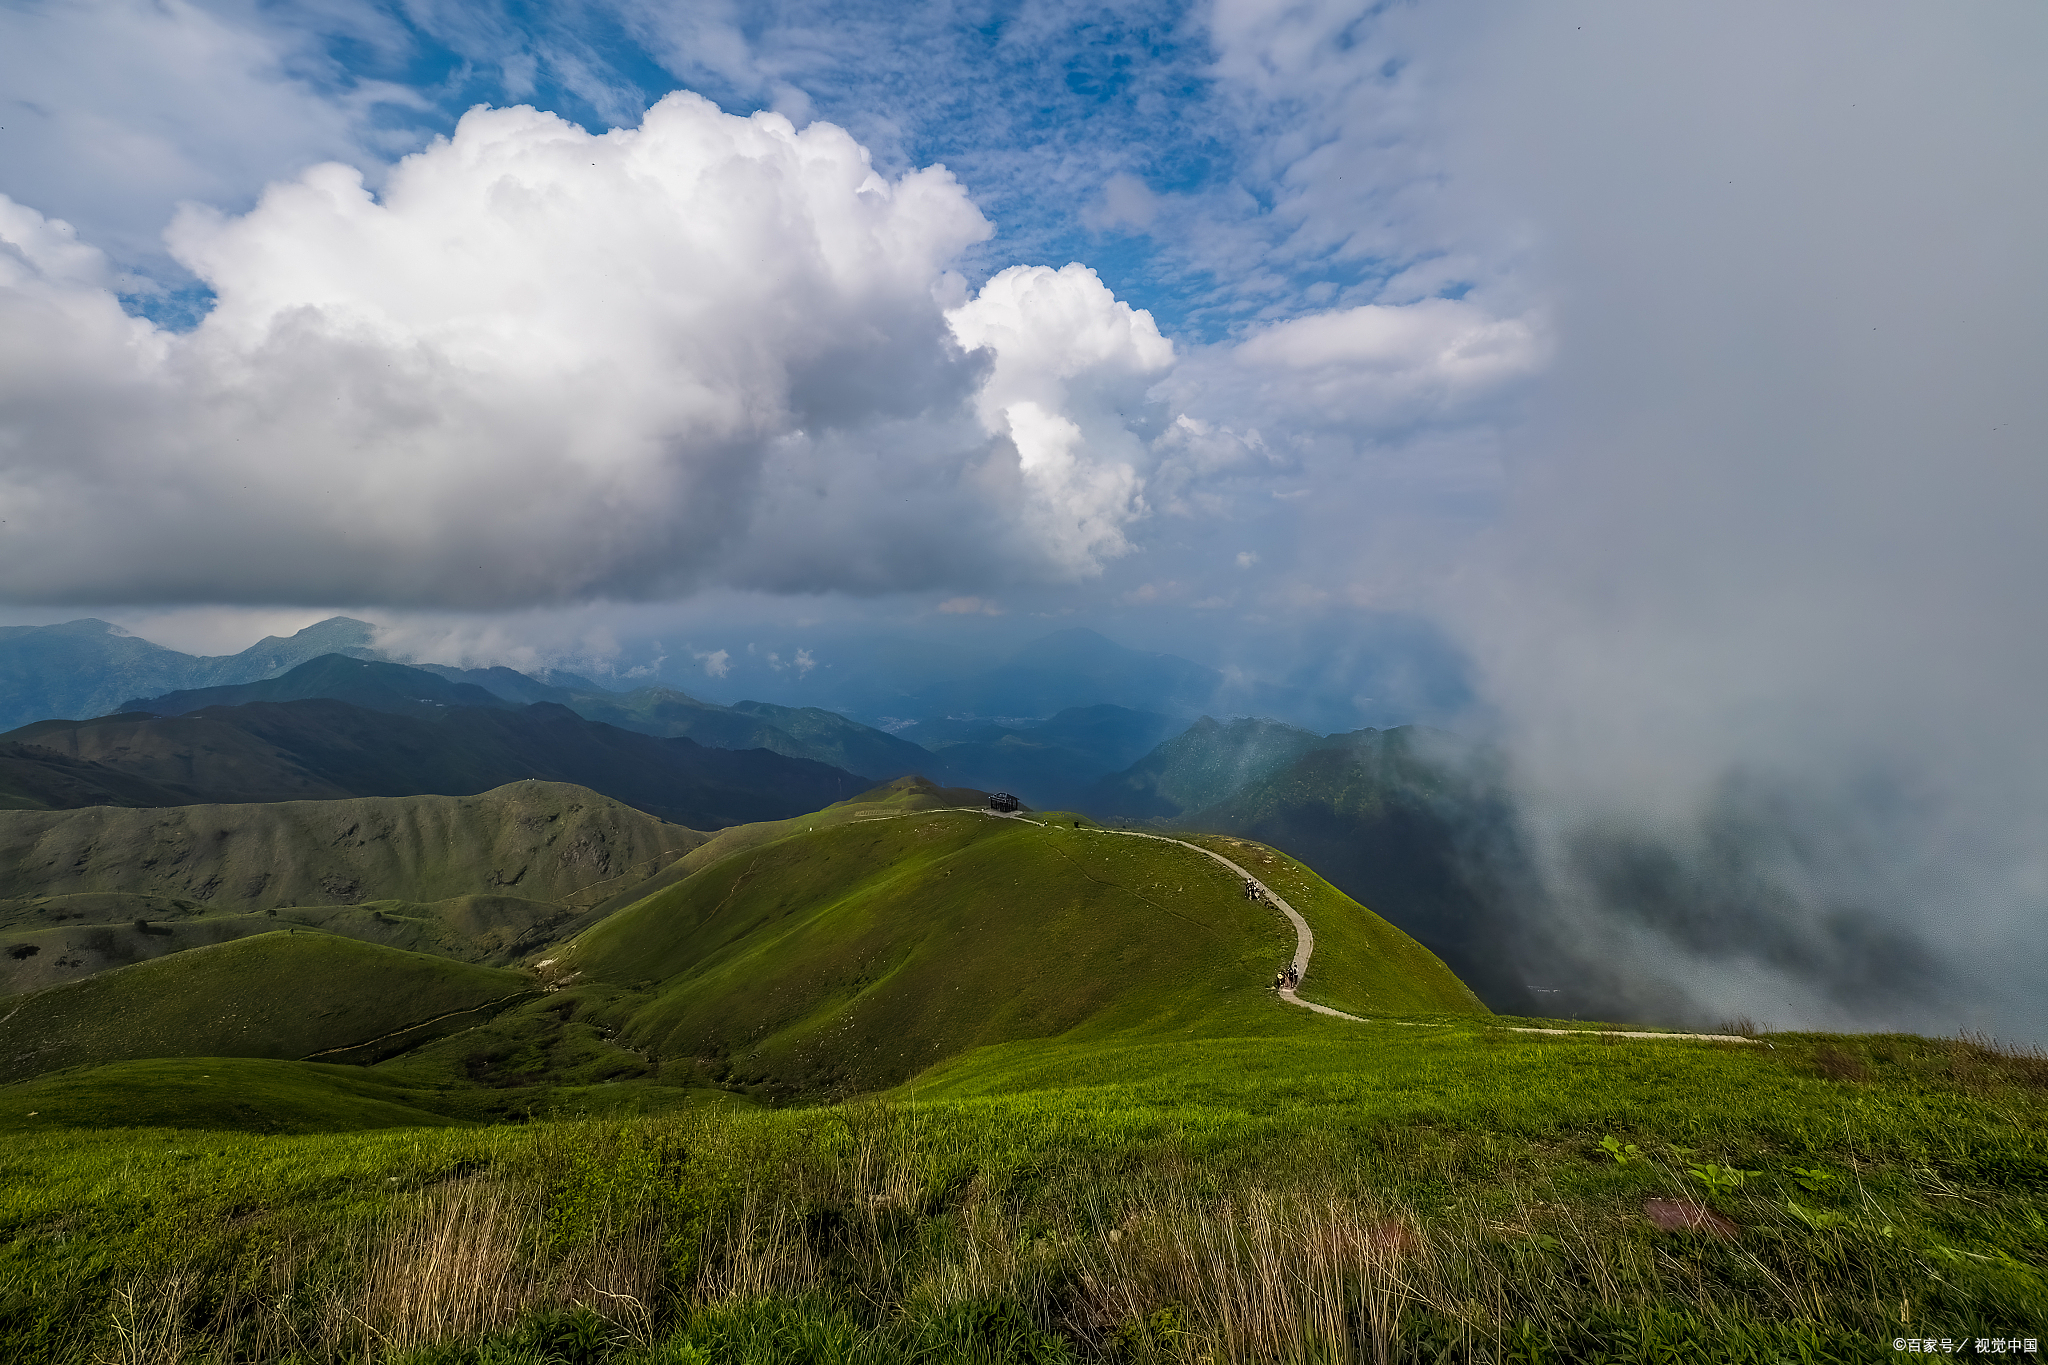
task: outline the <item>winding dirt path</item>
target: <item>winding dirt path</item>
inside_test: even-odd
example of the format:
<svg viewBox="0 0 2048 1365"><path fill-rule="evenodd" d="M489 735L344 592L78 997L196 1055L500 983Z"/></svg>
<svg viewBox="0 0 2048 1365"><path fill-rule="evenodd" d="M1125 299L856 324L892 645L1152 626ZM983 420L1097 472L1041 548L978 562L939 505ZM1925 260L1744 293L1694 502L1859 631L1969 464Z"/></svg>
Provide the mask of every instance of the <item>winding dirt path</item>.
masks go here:
<svg viewBox="0 0 2048 1365"><path fill-rule="evenodd" d="M1274 906L1294 925L1298 942L1292 962L1300 979L1306 979L1314 944L1314 933L1303 917L1283 898L1241 865L1207 848L1168 836L1131 830L1095 828L1086 832L1153 839L1182 846L1207 856L1256 886L1268 903ZM1562 1036L1623 1038L1633 1040L1693 1040L1753 1044L1761 1040L1737 1035L1679 1032L1572 1029L1495 1025L1507 1031ZM1299 998L1296 987L1281 987L1278 993L1284 1001L1320 1014L1358 1022L1373 1021ZM1020 813L952 808L965 812L1018 820L1042 827L1044 822L1031 820ZM1439 1026L1392 1020L1385 1021L1415 1027Z"/></svg>
<svg viewBox="0 0 2048 1365"><path fill-rule="evenodd" d="M1287 902L1248 870L1224 856L1201 846L1168 836L1137 831L1096 827L1085 832L1145 838L1178 845L1201 854L1215 861L1258 888L1267 903L1278 909L1295 928L1298 943L1292 962L1300 979L1306 978L1314 945L1314 935L1306 920ZM1318 1013L1359 1022L1368 1022L1360 1017L1298 998L1297 987L1282 986L1277 993L1287 1002ZM1016 820L1044 828L1044 822L1027 819L1022 813L981 810L975 813Z"/></svg>
<svg viewBox="0 0 2048 1365"><path fill-rule="evenodd" d="M1302 916L1284 899L1248 870L1226 857L1202 846L1167 836L1127 830L1103 829L1103 833L1153 839L1178 845L1202 854L1217 862L1257 888L1266 902L1280 911L1295 928L1298 943L1292 961L1299 980L1306 980L1314 945L1313 931ZM1299 998L1298 987L1283 986L1277 991L1282 1000L1317 1013L1358 1022L1368 1022L1360 1017Z"/></svg>

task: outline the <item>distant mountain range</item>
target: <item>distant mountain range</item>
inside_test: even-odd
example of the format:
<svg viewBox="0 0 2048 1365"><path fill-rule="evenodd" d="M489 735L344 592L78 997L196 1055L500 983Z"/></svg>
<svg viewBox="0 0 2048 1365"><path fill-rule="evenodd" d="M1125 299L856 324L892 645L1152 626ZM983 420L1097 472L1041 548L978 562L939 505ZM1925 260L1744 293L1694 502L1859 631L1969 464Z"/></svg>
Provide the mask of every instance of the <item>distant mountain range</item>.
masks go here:
<svg viewBox="0 0 2048 1365"><path fill-rule="evenodd" d="M1202 712L1286 714L1304 701L1297 689L1233 683L1220 672L1176 656L1126 648L1091 630L1059 630L1023 646L993 667L900 687L842 684L828 712L934 728L962 722L980 726L1038 721L1067 709L1105 704L1191 719ZM270 637L233 656L193 656L152 643L102 620L86 619L58 625L0 628L0 730L51 718L86 719L110 713L126 700L265 680L326 654L406 664L377 648L373 623L335 616L286 638ZM551 670L538 677L501 667L474 669L415 663L419 667L523 703L584 698L649 709L683 694L659 685L622 693L577 674ZM943 675L945 663L934 658L931 669Z"/></svg>
<svg viewBox="0 0 2048 1365"><path fill-rule="evenodd" d="M673 688L654 686L619 694L575 675L555 674L546 682L506 668L466 669L429 665L419 668L452 683L476 687L512 703L552 702L566 706L585 718L652 735L690 738L710 747L730 749L762 748L789 756L824 762L883 781L931 766L930 754L922 747L830 711L813 707L795 708L745 700L728 707L700 700Z"/></svg>
<svg viewBox="0 0 2048 1365"><path fill-rule="evenodd" d="M420 719L455 706L501 709L548 702L620 729L730 750L758 749L826 764L881 781L914 772L955 784L1016 790L1030 805L1081 805L1094 782L1131 764L1203 711L1241 693L1220 672L1175 656L1129 649L1085 628L1057 631L1030 643L996 667L867 698L872 726L839 711L750 700L723 705L659 684L621 692L574 673L400 663L377 651L372 624L339 616L229 656L198 657L163 648L99 620L0 630L0 729L52 719L86 720L123 712L177 715L210 707L325 699ZM34 804L69 801L98 781L106 799L156 800L157 794L84 772L63 774L46 767L13 794ZM1282 691L1261 699L1283 708L1296 700ZM1169 813L1154 802L1143 813Z"/></svg>
<svg viewBox="0 0 2048 1365"><path fill-rule="evenodd" d="M16 808L56 805L51 794L98 785L105 805L171 805L332 799L357 796L468 795L526 778L575 783L671 821L699 829L795 815L853 795L874 785L869 779L828 765L758 749L737 751L709 748L685 737L661 738L587 720L555 703L447 706L431 716L383 711L325 697L204 707L174 716L133 713L83 721L45 721L0 735L0 790Z"/></svg>
<svg viewBox="0 0 2048 1365"><path fill-rule="evenodd" d="M172 691L153 697L135 697L124 700L113 714L141 713L169 717L210 708L315 700L339 701L378 712L419 717L440 715L452 707L480 707L497 710L521 709L521 704L505 700L496 693L469 683L452 681L436 672L380 661L329 654L296 666L282 675L257 681Z"/></svg>
<svg viewBox="0 0 2048 1365"><path fill-rule="evenodd" d="M268 637L236 655L208 657L189 655L151 643L104 621L87 619L49 626L0 628L0 731L51 718L87 719L119 710L124 699L172 691L249 682L271 677L320 656L334 653L357 658L383 658L372 646L373 626L338 616L308 627L289 638Z"/></svg>
<svg viewBox="0 0 2048 1365"><path fill-rule="evenodd" d="M506 668L467 670L441 666L418 667L332 655L303 664L278 677L251 683L175 692L123 701L120 710L170 716L212 707L322 699L338 700L387 714L430 717L461 706L514 712L536 704L563 707L587 720L661 738L689 738L707 747L731 750L758 749L847 769L881 781L917 771L932 758L924 749L830 712L746 703L729 708L697 700L670 688L646 688L627 694L610 693L580 678L573 687L539 680Z"/></svg>

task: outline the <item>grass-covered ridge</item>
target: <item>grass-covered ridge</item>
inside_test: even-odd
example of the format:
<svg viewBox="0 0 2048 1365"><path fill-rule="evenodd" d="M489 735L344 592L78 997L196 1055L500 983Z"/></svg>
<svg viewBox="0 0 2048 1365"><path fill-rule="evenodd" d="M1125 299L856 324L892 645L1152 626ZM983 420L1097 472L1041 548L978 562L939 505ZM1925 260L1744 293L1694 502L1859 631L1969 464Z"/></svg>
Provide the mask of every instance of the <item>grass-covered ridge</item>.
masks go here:
<svg viewBox="0 0 2048 1365"><path fill-rule="evenodd" d="M180 950L296 925L469 960L502 963L577 926L579 915L631 897L629 891L707 837L572 784L525 780L469 797L432 796L196 806L143 810L102 807L52 812L0 812L0 993L34 989Z"/></svg>
<svg viewBox="0 0 2048 1365"><path fill-rule="evenodd" d="M1192 848L1107 832L1067 815L1019 821L961 809L896 811L882 807L738 849L582 933L546 964L552 980L587 993L593 1016L616 1028L626 1045L786 1095L853 1095L899 1084L945 1058L1016 1039L1205 1035L1298 1028L1267 988L1274 970L1294 953L1294 931L1268 906L1246 900L1236 876ZM1312 980L1335 999L1384 1014L1483 1009L1436 959L1296 865L1287 866L1319 934Z"/></svg>

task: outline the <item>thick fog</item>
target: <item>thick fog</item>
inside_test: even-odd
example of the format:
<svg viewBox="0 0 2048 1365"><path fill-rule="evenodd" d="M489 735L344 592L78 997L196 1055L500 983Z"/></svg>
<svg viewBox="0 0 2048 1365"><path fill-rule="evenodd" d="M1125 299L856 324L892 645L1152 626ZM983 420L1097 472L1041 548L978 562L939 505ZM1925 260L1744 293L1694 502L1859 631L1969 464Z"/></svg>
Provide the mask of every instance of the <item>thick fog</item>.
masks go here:
<svg viewBox="0 0 2048 1365"><path fill-rule="evenodd" d="M1567 927L1554 960L1532 963L1533 984L1633 1003L1646 1014L1746 1015L1777 1023L2048 1034L2048 605L2048 265L2041 250L2048 15L2037 7L1612 5L1500 11L1482 42L1446 41L1446 150L1471 214L1490 211L1526 234L1526 267L1561 343L1509 449L1511 491L1502 520L1443 598L1515 756L1542 887L1528 892Z"/></svg>

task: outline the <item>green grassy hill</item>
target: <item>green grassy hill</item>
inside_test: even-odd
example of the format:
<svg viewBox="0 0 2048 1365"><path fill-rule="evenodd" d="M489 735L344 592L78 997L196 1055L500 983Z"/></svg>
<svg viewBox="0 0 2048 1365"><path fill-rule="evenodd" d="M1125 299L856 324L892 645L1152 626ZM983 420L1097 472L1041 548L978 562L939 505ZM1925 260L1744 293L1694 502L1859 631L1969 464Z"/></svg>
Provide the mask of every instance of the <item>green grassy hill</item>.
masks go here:
<svg viewBox="0 0 2048 1365"><path fill-rule="evenodd" d="M560 991L491 1019L464 1020L460 1038L406 1037L407 1069L418 1084L502 1088L630 1082L721 1087L785 1100L885 1090L952 1056L1021 1039L1236 1035L1316 1027L1316 1020L1270 996L1271 973L1294 953L1294 930L1269 907L1243 900L1237 876L1190 847L1103 830L1069 815L1006 820L981 811L982 794L905 778L806 816L695 835L573 788L525 782L477 797L7 815L0 867L43 894L4 903L11 934L0 969L23 995L19 1020L47 1040L17 1047L16 1075L149 1055L299 1057L373 1036L359 1010L309 1036L307 1019L290 1011L207 1013L219 989L190 974L234 967L236 999L287 998L299 989L349 999L368 964L441 964L535 962ZM1366 1015L1484 1012L1473 996L1436 958L1291 859L1243 841L1212 840L1309 915L1319 938L1304 998ZM392 984L364 1008L386 1020L410 988ZM173 996L200 1013L172 1027L153 1021ZM433 901L381 895L404 885Z"/></svg>
<svg viewBox="0 0 2048 1365"><path fill-rule="evenodd" d="M91 808L73 811L0 813L0 884L10 892L9 902L93 892L124 892L194 900L216 911L402 897L423 902L500 890L551 902L588 896L636 872L644 875L702 843L707 837L572 784L522 780L472 796L429 796L237 805L203 805L154 810Z"/></svg>
<svg viewBox="0 0 2048 1365"><path fill-rule="evenodd" d="M0 1088L0 1130L36 1130L54 1126L89 1129L120 1128L216 1129L255 1133L351 1132L365 1129L441 1127L465 1121L448 1113L447 1094L409 1087L360 1066L204 1055L196 1058L153 1058L65 1070Z"/></svg>
<svg viewBox="0 0 2048 1365"><path fill-rule="evenodd" d="M525 973L471 965L310 932L282 931L181 953L10 999L0 1017L0 1081L15 1081L65 1068L147 1057L237 1056L292 1059L356 1048L445 1017L510 1001L534 987ZM375 1054L375 1047L336 1060L358 1060Z"/></svg>
<svg viewBox="0 0 2048 1365"><path fill-rule="evenodd" d="M0 812L0 994L36 988L189 948L297 925L466 960L504 962L569 931L705 840L705 836L573 785L528 780L469 797L430 796L131 810L100 807L58 812Z"/></svg>
<svg viewBox="0 0 2048 1365"><path fill-rule="evenodd" d="M8 931L0 945L0 998L193 949L288 929L305 929L387 947L485 965L503 966L519 962L547 943L591 923L606 911L574 903L544 902L503 895L462 896L426 903L387 899L344 905L289 906L271 911L225 914L195 913L179 903L148 896L90 895L52 899L32 908L45 915L78 921L55 928Z"/></svg>
<svg viewBox="0 0 2048 1365"><path fill-rule="evenodd" d="M699 850L686 860L700 865L676 884L604 920L553 955L546 969L628 1046L731 1082L785 1095L852 1094L899 1083L945 1057L1021 1038L1289 1029L1302 1022L1267 991L1272 972L1294 952L1294 932L1269 907L1245 901L1235 875L1190 848L1109 833L1061 816L1040 824L948 809L895 811L849 805L816 824L765 842ZM1353 1009L1404 1013L1483 1009L1442 964L1305 871L1288 865L1318 936L1315 984Z"/></svg>

